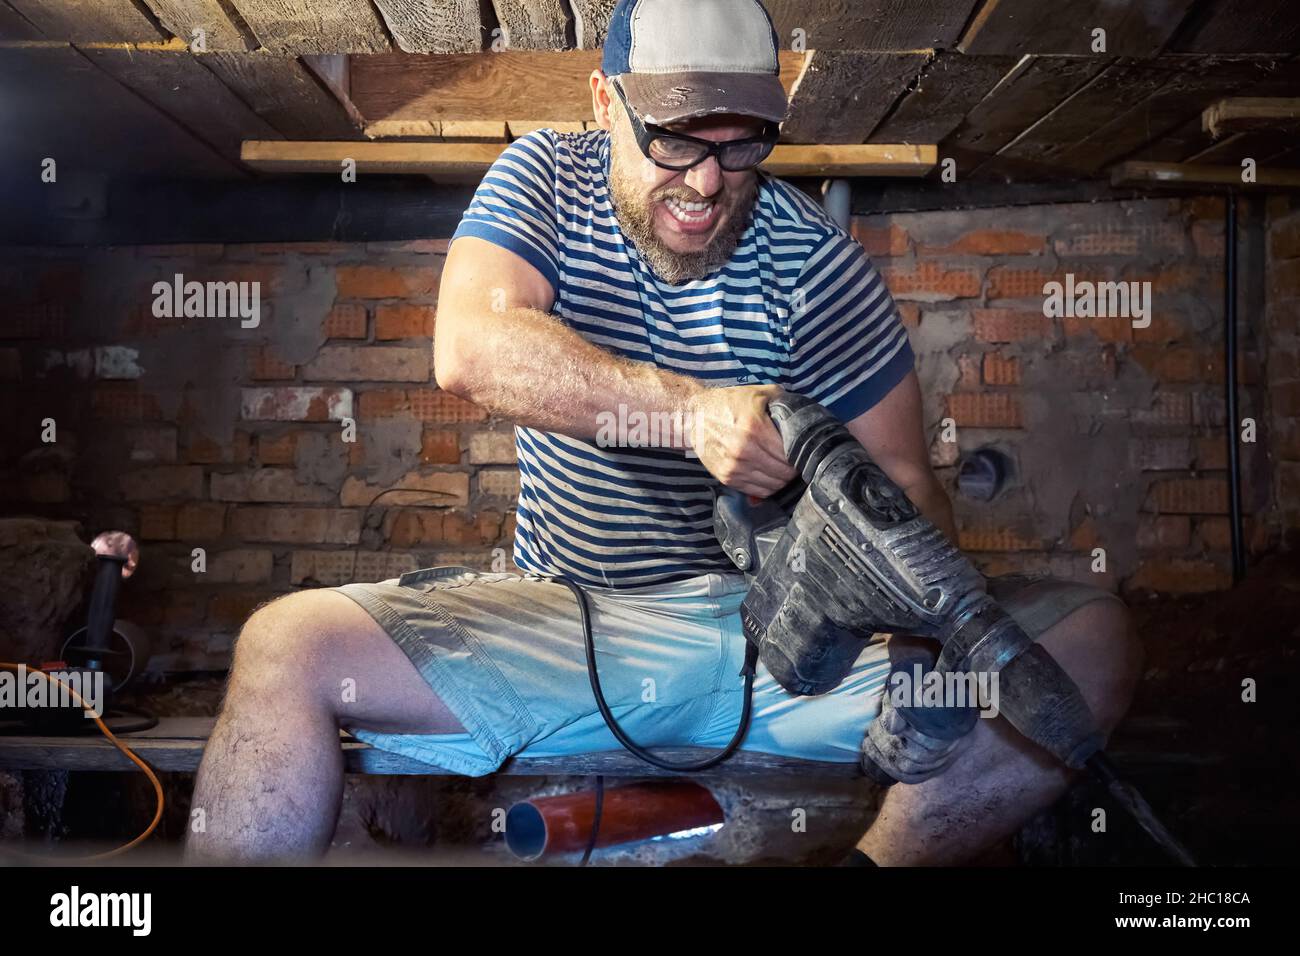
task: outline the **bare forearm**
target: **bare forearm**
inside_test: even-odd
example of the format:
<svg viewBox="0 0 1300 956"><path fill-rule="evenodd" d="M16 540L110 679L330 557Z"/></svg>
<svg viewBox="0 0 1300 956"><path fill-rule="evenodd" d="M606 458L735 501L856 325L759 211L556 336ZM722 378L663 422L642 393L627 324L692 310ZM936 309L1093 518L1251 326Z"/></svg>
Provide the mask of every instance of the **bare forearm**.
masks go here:
<svg viewBox="0 0 1300 956"><path fill-rule="evenodd" d="M519 308L492 315L462 334L472 336L472 343L458 343L455 380L443 386L512 423L587 439L597 436L602 415L617 414L620 404L630 412L680 414L686 421L689 400L705 387L698 380L616 355L588 341L541 310Z"/></svg>
<svg viewBox="0 0 1300 956"><path fill-rule="evenodd" d="M951 501L941 483L935 478L917 488L904 489L908 496L926 518L942 531L954 545L958 545L958 533Z"/></svg>

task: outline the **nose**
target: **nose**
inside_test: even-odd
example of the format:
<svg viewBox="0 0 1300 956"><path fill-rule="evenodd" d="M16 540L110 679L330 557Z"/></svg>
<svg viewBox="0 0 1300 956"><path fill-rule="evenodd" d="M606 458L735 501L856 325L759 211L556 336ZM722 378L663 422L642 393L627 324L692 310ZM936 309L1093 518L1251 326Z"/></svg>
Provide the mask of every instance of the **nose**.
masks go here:
<svg viewBox="0 0 1300 956"><path fill-rule="evenodd" d="M722 183L722 172L716 156L710 156L687 171L684 182L702 196L707 198L714 195L720 190Z"/></svg>

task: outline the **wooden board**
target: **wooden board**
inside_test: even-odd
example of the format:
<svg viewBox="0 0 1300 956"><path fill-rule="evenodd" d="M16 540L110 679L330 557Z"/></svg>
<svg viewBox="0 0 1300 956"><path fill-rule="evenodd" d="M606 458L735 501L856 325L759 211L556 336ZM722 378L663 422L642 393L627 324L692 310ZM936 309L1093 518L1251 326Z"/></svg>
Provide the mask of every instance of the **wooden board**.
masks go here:
<svg viewBox="0 0 1300 956"><path fill-rule="evenodd" d="M607 33L608 23L617 0L569 0L575 19L574 27L577 49L590 50L602 48Z"/></svg>
<svg viewBox="0 0 1300 956"><path fill-rule="evenodd" d="M782 130L783 139L793 143L855 144L864 142L922 70L931 56L929 51L898 53L814 51L792 90L789 116Z"/></svg>
<svg viewBox="0 0 1300 956"><path fill-rule="evenodd" d="M1300 47L1300 5L1293 0L1217 0L1200 6L1170 45L1170 50L1192 53L1261 53L1294 54Z"/></svg>
<svg viewBox="0 0 1300 956"><path fill-rule="evenodd" d="M264 48L272 52L297 54L313 53L380 52L391 48L385 29L376 11L367 0L229 0Z"/></svg>
<svg viewBox="0 0 1300 956"><path fill-rule="evenodd" d="M245 51L256 47L256 40L241 19L237 24L220 0L144 0L164 28L188 44L195 43L195 30L203 30L203 40L206 51Z"/></svg>
<svg viewBox="0 0 1300 956"><path fill-rule="evenodd" d="M954 47L978 0L766 0L765 5L771 15L780 46L785 49L794 49L796 40L803 44L802 49L838 51L850 50L901 51Z"/></svg>
<svg viewBox="0 0 1300 956"><path fill-rule="evenodd" d="M0 167L11 171L12 178L30 177L29 193L37 183L42 159L54 158L61 181L74 182L74 170L101 176L153 177L207 179L241 176L241 170L155 108L113 80L72 47L65 45L0 48L0 91L23 90L23 96L4 95L3 134L0 138Z"/></svg>
<svg viewBox="0 0 1300 956"><path fill-rule="evenodd" d="M1179 188L1206 186L1219 186L1236 189L1261 190L1272 188L1300 189L1300 170L1259 168L1255 183L1243 183L1241 178L1242 170L1240 166L1218 166L1191 164L1125 162L1113 167L1111 174L1111 184L1118 186L1134 185Z"/></svg>
<svg viewBox="0 0 1300 956"><path fill-rule="evenodd" d="M344 158L355 159L359 171L456 177L481 176L504 149L506 144L450 143L257 142L244 142L241 157L250 167L269 172L337 173ZM875 144L871 145L778 145L762 168L778 176L924 176L936 163L936 151L932 145ZM442 126L444 136L449 127Z"/></svg>
<svg viewBox="0 0 1300 956"><path fill-rule="evenodd" d="M564 0L492 0L497 19L502 29L507 48L517 50L561 50L571 48L572 18Z"/></svg>
<svg viewBox="0 0 1300 956"><path fill-rule="evenodd" d="M1142 61L1120 59L1113 63L1036 122L1029 126L998 152L999 156L1036 162L1061 162L1072 145L1084 139L1119 113L1146 99L1170 80L1170 75L1164 72L1145 69Z"/></svg>
<svg viewBox="0 0 1300 956"><path fill-rule="evenodd" d="M306 67L296 59L264 53L212 53L198 56L198 61L209 69L259 116L282 135L292 138L351 138L361 136L343 108Z"/></svg>
<svg viewBox="0 0 1300 956"><path fill-rule="evenodd" d="M1252 97L1284 94L1300 88L1300 61L1285 62L1269 57L1206 57L1180 54L1160 58L1156 63L1179 62L1189 64L1150 104L1139 104L1136 116L1122 115L1098 134L1106 133L1116 148L1109 151L1110 159L1161 162L1183 161L1215 145L1214 137L1203 128L1202 111L1224 94L1240 93ZM1161 118L1174 113L1180 114L1181 122L1163 132ZM1178 90L1188 90L1188 97L1177 96ZM1148 131L1153 135L1142 140L1141 134ZM1120 146L1129 146L1128 151L1120 152ZM1200 69L1191 73L1193 64Z"/></svg>
<svg viewBox="0 0 1300 956"><path fill-rule="evenodd" d="M557 121L519 120L511 119L506 121L507 125L507 133L510 138L514 139L536 130L545 128L564 133L579 133L584 131L585 123L573 121Z"/></svg>
<svg viewBox="0 0 1300 956"><path fill-rule="evenodd" d="M365 121L350 99L350 67L349 56L344 54L306 54L299 58L303 65L317 78L344 110L352 126L361 130L365 125Z"/></svg>
<svg viewBox="0 0 1300 956"><path fill-rule="evenodd" d="M923 177L933 169L938 158L935 145L902 144L797 145L777 145L762 168L778 177Z"/></svg>
<svg viewBox="0 0 1300 956"><path fill-rule="evenodd" d="M133 42L155 42L168 38L157 26L129 0L5 0L40 30L48 39L74 41Z"/></svg>
<svg viewBox="0 0 1300 956"><path fill-rule="evenodd" d="M1033 0L986 0L956 47L963 53L987 55L1068 54L1142 57L1156 55L1174 34L1195 0ZM1103 52L1093 49L1093 29L1105 29L1106 48Z"/></svg>
<svg viewBox="0 0 1300 956"><path fill-rule="evenodd" d="M184 51L148 51L97 47L84 50L84 55L112 77L170 116L179 124L229 158L237 161L242 141L251 138L278 138L277 132L250 109L192 55Z"/></svg>
<svg viewBox="0 0 1300 956"><path fill-rule="evenodd" d="M771 16L780 48L787 51L828 50L902 51L953 46L979 0L765 0L765 6ZM603 43L615 0L569 0L574 16L578 49L598 49Z"/></svg>
<svg viewBox="0 0 1300 956"><path fill-rule="evenodd" d="M1013 57L970 57L942 51L926 68L916 88L906 94L896 108L872 134L869 142L904 142L935 143L941 141L955 130L968 113L1016 66L1017 59Z"/></svg>
<svg viewBox="0 0 1300 956"><path fill-rule="evenodd" d="M1050 57L1029 56L1023 58L1009 74L975 106L944 145L987 154L995 153L1088 82L1106 67L1108 61L1090 58Z"/></svg>
<svg viewBox="0 0 1300 956"><path fill-rule="evenodd" d="M1293 132L1300 128L1300 98L1272 97L1237 97L1216 101L1203 111L1203 127L1211 136L1218 138L1229 133L1264 130L1285 130Z"/></svg>
<svg viewBox="0 0 1300 956"><path fill-rule="evenodd" d="M64 770L110 772L140 770L100 734L56 737L0 735L0 770ZM168 717L149 731L119 735L119 739L156 770L167 772L196 772L215 719ZM497 773L516 776L601 775L621 777L661 777L677 775L646 764L624 750L560 757L513 757ZM742 750L702 775L712 778L775 775L853 778L862 776L858 762L837 763L801 760ZM449 776L454 775L441 768L372 747L340 730L339 739L344 759L344 771L350 773ZM699 748L655 748L655 754L674 762L698 759L717 752Z"/></svg>
<svg viewBox="0 0 1300 956"><path fill-rule="evenodd" d="M397 54L351 57L351 99L369 123L384 121L429 121L493 119L518 115L525 106L531 114L572 122L591 117L591 97L588 81L591 71L600 67L600 51L533 52L529 51L505 51L500 53L414 57ZM805 59L802 54L786 53L782 55L782 80L790 89Z"/></svg>
<svg viewBox="0 0 1300 956"><path fill-rule="evenodd" d="M437 53L441 54L470 53L483 49L488 38L484 26L484 8L487 4L478 0L374 0L396 43L401 50L411 53Z"/></svg>
<svg viewBox="0 0 1300 956"><path fill-rule="evenodd" d="M1289 153L1297 147L1297 139L1294 133L1287 131L1261 130L1233 134L1185 158L1186 163L1197 164L1241 166L1242 161L1248 158L1255 160L1257 167L1272 165L1275 160Z"/></svg>
<svg viewBox="0 0 1300 956"><path fill-rule="evenodd" d="M1073 169L1090 172L1099 170L1180 129L1210 101L1226 92L1258 86L1278 67L1276 61L1255 59L1205 58L1176 55L1142 61L1133 68L1149 73L1152 81L1159 84L1150 96L1115 114L1110 121L1100 123L1083 138L1055 154L1054 159ZM1190 149L1180 154L1163 158L1182 159L1194 150Z"/></svg>
<svg viewBox="0 0 1300 956"><path fill-rule="evenodd" d="M0 0L0 41L6 42L36 40L44 39L43 34L33 24L11 7L4 0Z"/></svg>

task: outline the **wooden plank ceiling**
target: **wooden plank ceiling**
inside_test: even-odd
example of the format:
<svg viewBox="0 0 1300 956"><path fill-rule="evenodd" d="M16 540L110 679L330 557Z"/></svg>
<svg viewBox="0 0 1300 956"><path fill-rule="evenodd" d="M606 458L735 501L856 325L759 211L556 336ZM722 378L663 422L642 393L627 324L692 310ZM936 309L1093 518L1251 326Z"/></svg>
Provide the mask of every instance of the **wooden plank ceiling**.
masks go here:
<svg viewBox="0 0 1300 956"><path fill-rule="evenodd" d="M0 77L23 97L0 95L6 131L0 161L20 164L62 149L109 175L194 177L254 175L239 153L244 140L502 142L544 124L577 131L591 118L587 76L597 66L613 0L0 0ZM955 158L960 176L998 180L1102 179L1123 161L1233 164L1249 155L1262 165L1300 169L1294 129L1205 130L1200 113L1222 98L1300 96L1300 2L1292 0L766 0L782 43L782 78L792 99L783 141L793 144L937 144L939 158Z"/></svg>

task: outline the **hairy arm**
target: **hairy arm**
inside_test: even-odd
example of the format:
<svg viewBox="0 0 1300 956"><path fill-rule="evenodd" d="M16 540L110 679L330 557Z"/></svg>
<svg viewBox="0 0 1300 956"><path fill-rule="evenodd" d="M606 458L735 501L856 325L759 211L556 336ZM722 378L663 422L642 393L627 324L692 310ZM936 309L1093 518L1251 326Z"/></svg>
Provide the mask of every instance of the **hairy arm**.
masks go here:
<svg viewBox="0 0 1300 956"><path fill-rule="evenodd" d="M543 275L521 257L477 237L462 237L451 246L441 282L434 359L436 379L440 387L517 424L586 439L597 436L599 413L615 413L620 404L647 412L686 413L690 399L704 388L697 380L616 355L589 342L552 316L553 289Z"/></svg>
<svg viewBox="0 0 1300 956"><path fill-rule="evenodd" d="M452 244L441 283L434 351L435 378L440 387L516 424L589 440L599 435L601 415L617 414L620 404L632 412L680 414L684 429L670 429L673 448L691 448L703 466L724 484L753 495L766 496L781 488L795 474L784 457L780 436L766 413L767 402L777 393L777 386L707 387L699 380L614 354L591 343L552 316L553 288L543 275L522 257L476 237L462 237Z"/></svg>

